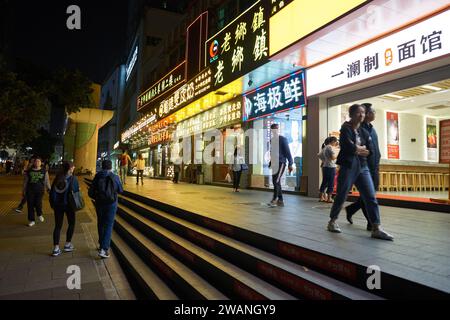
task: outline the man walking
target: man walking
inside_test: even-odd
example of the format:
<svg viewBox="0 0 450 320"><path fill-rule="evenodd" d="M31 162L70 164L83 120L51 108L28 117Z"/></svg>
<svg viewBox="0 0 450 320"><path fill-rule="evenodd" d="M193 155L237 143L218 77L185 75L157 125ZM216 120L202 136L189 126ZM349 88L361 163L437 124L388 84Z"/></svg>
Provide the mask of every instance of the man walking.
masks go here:
<svg viewBox="0 0 450 320"><path fill-rule="evenodd" d="M131 159L126 150L125 150L121 156L120 157L120 173L121 177L120 177L124 185L126 184L126 179L128 171L128 167L131 162Z"/></svg>
<svg viewBox="0 0 450 320"><path fill-rule="evenodd" d="M378 136L376 131L374 127L371 123L375 120L375 111L370 103L365 103L361 104L365 109L366 111L366 116L364 121L360 126L367 131L372 139L373 152L367 159L367 163L374 186L376 192L379 186L379 166L381 155L378 142ZM345 208L346 212L347 219L351 225L353 223L352 216L360 209L361 209L367 221L367 230L372 232L372 227L369 221L367 211L364 205L364 203L360 197L358 200Z"/></svg>
<svg viewBox="0 0 450 320"><path fill-rule="evenodd" d="M95 204L97 216L97 222L99 238L99 256L102 258L109 258L109 251L113 226L118 204L118 193L123 193L123 188L119 177L112 172L112 163L109 159L102 162L102 171L96 174L89 190L89 196L95 200Z"/></svg>
<svg viewBox="0 0 450 320"><path fill-rule="evenodd" d="M285 171L286 167L286 161L288 161L288 170L290 174L292 171L293 159L290 151L288 141L285 137L280 135L279 130L279 125L275 123L271 125L271 131L273 135L271 142L271 160L269 165L272 169L272 177L274 188L274 193L272 201L269 204L270 207L274 207L278 206L283 207L284 203L282 194L281 179Z"/></svg>

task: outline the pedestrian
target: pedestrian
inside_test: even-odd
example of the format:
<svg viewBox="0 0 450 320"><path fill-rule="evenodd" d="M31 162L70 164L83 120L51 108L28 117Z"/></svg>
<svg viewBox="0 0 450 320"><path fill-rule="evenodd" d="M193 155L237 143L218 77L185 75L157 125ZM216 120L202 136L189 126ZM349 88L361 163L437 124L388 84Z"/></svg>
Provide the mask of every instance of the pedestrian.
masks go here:
<svg viewBox="0 0 450 320"><path fill-rule="evenodd" d="M45 190L50 191L51 188L49 180L49 176L47 170L42 165L42 161L39 157L35 158L33 166L27 171L25 178L23 192L27 196L28 218L28 226L33 227L35 224L35 210L37 215L40 222L44 222L45 220L43 216L42 207L42 201L44 194Z"/></svg>
<svg viewBox="0 0 450 320"><path fill-rule="evenodd" d="M118 204L118 193L123 193L123 188L119 177L112 172L112 163L109 159L102 162L102 170L96 174L89 190L89 196L95 200L95 205L97 216L97 223L99 239L99 256L102 258L109 258L109 251L113 226Z"/></svg>
<svg viewBox="0 0 450 320"><path fill-rule="evenodd" d="M324 145L320 153L319 152L319 157L322 161L321 168L322 166L322 182L320 188L319 198L319 202L321 201L329 203L333 202L332 198L332 194L334 189L334 180L336 173L336 160L337 158L336 153L334 150L338 145L338 139L333 136L327 138L324 143Z"/></svg>
<svg viewBox="0 0 450 320"><path fill-rule="evenodd" d="M233 175L233 192L239 192L240 182L241 177L243 169L242 167L243 161L239 147L236 147L234 151L233 162L229 167L229 170L232 171Z"/></svg>
<svg viewBox="0 0 450 320"><path fill-rule="evenodd" d="M350 121L343 124L340 130L340 151L337 159L337 163L340 167L338 180L337 193L330 214L330 220L328 224L328 231L333 232L340 233L341 231L336 221L349 192L353 184L356 186L367 210L368 216L372 226L372 237L385 240L393 240L393 236L384 231L380 225L380 216L378 204L375 194L374 185L367 164L367 158L373 151L372 140L368 132L360 126L365 118L365 108L358 104L354 104L349 109Z"/></svg>
<svg viewBox="0 0 450 320"><path fill-rule="evenodd" d="M26 160L25 159L22 173L24 177L24 184L27 175L28 169L29 171L34 164L34 158L31 158L30 161ZM15 210L18 213L22 213L23 206L24 206L27 201L26 192L25 193L23 189L22 194L22 198L18 206Z"/></svg>
<svg viewBox="0 0 450 320"><path fill-rule="evenodd" d="M143 175L145 167L145 160L142 155L143 154L139 154L137 159L134 164L134 168L135 166L137 171L137 176L136 185L138 185L139 181L139 175L141 178L141 183L143 186Z"/></svg>
<svg viewBox="0 0 450 320"><path fill-rule="evenodd" d="M55 219L55 225L53 233L53 240L54 248L52 252L52 256L58 256L62 252L59 246L60 236L61 229L63 225L64 215L66 215L68 223L68 227L66 235L66 242L64 246L64 252L70 252L74 250L74 247L71 241L74 233L76 218L74 209L69 205L69 192L73 191L75 192L79 192L79 183L77 179L73 174L74 168L75 168L73 163L69 161L65 161L62 165L60 172L57 175L52 184L49 197L50 205L54 211Z"/></svg>
<svg viewBox="0 0 450 320"><path fill-rule="evenodd" d="M379 148L378 137L377 133L374 127L371 123L375 120L375 116L376 112L370 103L364 103L360 105L365 106L366 116L364 121L360 126L366 130L367 130L372 140L373 149L373 153L367 158L368 167L371 175L374 186L375 192L379 189L379 165L381 157L381 153ZM367 225L366 229L369 231L373 230L368 217L367 210L364 205L364 202L360 196L359 199L352 204L345 208L346 212L346 217L350 224L353 224L352 216L360 209L362 209L363 214L367 221Z"/></svg>
<svg viewBox="0 0 450 320"><path fill-rule="evenodd" d="M269 167L272 168L272 179L274 187L274 193L272 201L269 204L270 207L274 207L278 206L282 207L284 206L284 202L282 194L281 179L285 171L286 167L286 161L288 161L288 172L291 173L293 169L293 161L288 142L287 138L281 135L279 131L279 125L275 123L271 125L271 131L273 135L271 142L270 159Z"/></svg>
<svg viewBox="0 0 450 320"><path fill-rule="evenodd" d="M179 178L179 176L181 169L179 164L174 164L174 175L173 182L176 184L178 184Z"/></svg>
<svg viewBox="0 0 450 320"><path fill-rule="evenodd" d="M128 171L128 167L131 162L131 159L126 150L125 149L120 157L120 171L121 179L124 185L126 184L126 179Z"/></svg>

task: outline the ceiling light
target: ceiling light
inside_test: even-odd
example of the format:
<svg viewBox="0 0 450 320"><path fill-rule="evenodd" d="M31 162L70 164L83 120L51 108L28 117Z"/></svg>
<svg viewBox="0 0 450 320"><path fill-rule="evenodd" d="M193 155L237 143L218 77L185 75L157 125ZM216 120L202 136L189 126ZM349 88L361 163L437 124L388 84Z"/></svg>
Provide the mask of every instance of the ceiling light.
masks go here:
<svg viewBox="0 0 450 320"><path fill-rule="evenodd" d="M424 85L420 87L422 87L422 88L431 90L436 91L440 91L443 89L435 86L429 85Z"/></svg>
<svg viewBox="0 0 450 320"><path fill-rule="evenodd" d="M402 99L405 97L393 94L386 94L385 96L393 98Z"/></svg>

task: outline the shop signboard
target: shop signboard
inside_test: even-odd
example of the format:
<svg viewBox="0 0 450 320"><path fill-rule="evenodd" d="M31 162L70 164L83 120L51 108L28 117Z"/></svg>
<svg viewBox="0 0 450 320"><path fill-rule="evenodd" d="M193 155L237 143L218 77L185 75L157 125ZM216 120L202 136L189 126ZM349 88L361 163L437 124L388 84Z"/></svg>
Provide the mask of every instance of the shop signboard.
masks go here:
<svg viewBox="0 0 450 320"><path fill-rule="evenodd" d="M450 163L450 120L443 120L439 122L439 129L440 133L439 144L440 153L439 160L440 163Z"/></svg>
<svg viewBox="0 0 450 320"><path fill-rule="evenodd" d="M206 52L205 59L205 65L211 67L213 78L213 88L219 88L223 86L255 69L268 61L269 49L268 35L269 15L269 10L266 6L266 1L258 0L248 9L240 15L224 28L212 37L206 41L205 48Z"/></svg>
<svg viewBox="0 0 450 320"><path fill-rule="evenodd" d="M290 74L272 82L268 83L249 92L244 95L244 100L243 121L249 121L271 114L306 105L306 98L304 90L305 84L304 73L302 69L297 72Z"/></svg>
<svg viewBox="0 0 450 320"><path fill-rule="evenodd" d="M427 151L427 160L430 161L436 161L438 160L437 149L437 126L436 119L432 118L426 118L426 129Z"/></svg>
<svg viewBox="0 0 450 320"><path fill-rule="evenodd" d="M398 113L388 112L386 113L387 123L387 141L388 155L388 159L399 159L399 128Z"/></svg>
<svg viewBox="0 0 450 320"><path fill-rule="evenodd" d="M242 108L242 99L241 97L231 100L219 106L204 112L179 123L178 123L176 131L177 133L177 137L184 137L207 131L214 128L221 128L240 122L242 115L241 116Z"/></svg>
<svg viewBox="0 0 450 320"><path fill-rule="evenodd" d="M270 15L271 17L279 12L283 9L289 4L295 0L271 0L271 6Z"/></svg>
<svg viewBox="0 0 450 320"><path fill-rule="evenodd" d="M197 98L207 93L211 90L211 81L212 83L211 70L208 68L206 68L191 80L186 83L165 99L161 101L157 110L157 115L158 119L164 118L183 107L192 102Z"/></svg>
<svg viewBox="0 0 450 320"><path fill-rule="evenodd" d="M153 85L138 97L137 108L138 111L145 107L163 95L166 94L180 86L186 80L185 76L186 72L186 62L184 61L176 67Z"/></svg>
<svg viewBox="0 0 450 320"><path fill-rule="evenodd" d="M156 114L153 113L149 113L149 114L137 122L132 126L121 134L121 141L124 142L126 141L136 134L145 130L146 127L156 122Z"/></svg>
<svg viewBox="0 0 450 320"><path fill-rule="evenodd" d="M448 55L450 50L450 9L426 20L355 50L307 70L307 93L311 96L365 80L420 63Z"/></svg>

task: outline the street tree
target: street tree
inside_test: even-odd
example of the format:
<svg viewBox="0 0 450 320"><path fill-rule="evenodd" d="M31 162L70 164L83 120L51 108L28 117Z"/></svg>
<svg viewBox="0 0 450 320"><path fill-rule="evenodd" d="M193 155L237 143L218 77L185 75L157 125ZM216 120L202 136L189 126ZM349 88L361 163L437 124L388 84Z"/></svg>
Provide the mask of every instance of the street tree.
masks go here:
<svg viewBox="0 0 450 320"><path fill-rule="evenodd" d="M26 142L38 136L38 130L48 119L50 106L48 101L43 93L36 91L26 83L18 79L17 74L3 70L0 74L0 147L17 147Z"/></svg>

